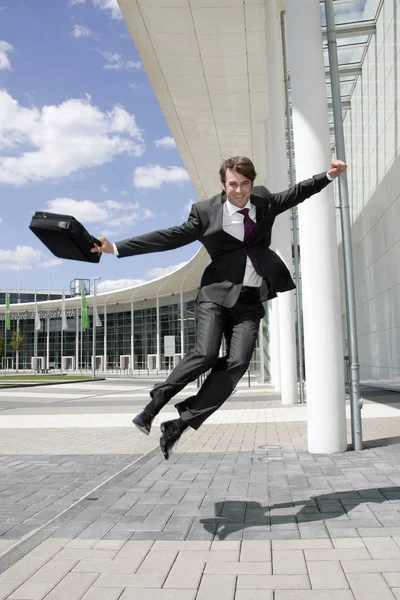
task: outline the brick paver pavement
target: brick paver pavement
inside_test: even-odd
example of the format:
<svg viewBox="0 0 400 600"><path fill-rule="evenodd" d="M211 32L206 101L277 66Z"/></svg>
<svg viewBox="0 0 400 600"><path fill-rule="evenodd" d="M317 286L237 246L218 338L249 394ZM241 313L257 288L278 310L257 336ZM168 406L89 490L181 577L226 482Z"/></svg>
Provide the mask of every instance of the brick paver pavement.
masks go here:
<svg viewBox="0 0 400 600"><path fill-rule="evenodd" d="M29 427L29 417L40 415L44 421L52 414L78 415L128 413L129 385L114 380L99 387L59 386L52 392L43 388L43 402L23 391L14 401L5 397L1 414L20 416L20 428L0 430L0 599L31 600L262 600L382 600L400 598L400 416L366 418L363 424L367 450L330 455L310 455L306 449L306 421L285 421L285 408L274 421L247 422L251 410L278 408L277 397L269 389L241 387L225 406L226 416L238 411L234 422L203 426L198 432L187 432L169 461L164 461L157 447L159 433L156 429L147 439L131 427L104 425L100 427ZM374 395L374 412L381 406L383 416L389 403L396 416L397 396ZM143 404L146 392L138 392L132 404Z"/></svg>

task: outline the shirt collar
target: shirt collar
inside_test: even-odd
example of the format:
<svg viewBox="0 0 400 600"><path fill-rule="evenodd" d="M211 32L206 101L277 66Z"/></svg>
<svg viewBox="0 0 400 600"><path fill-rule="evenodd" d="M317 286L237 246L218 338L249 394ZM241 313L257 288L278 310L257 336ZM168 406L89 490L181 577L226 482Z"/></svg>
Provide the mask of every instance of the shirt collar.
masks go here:
<svg viewBox="0 0 400 600"><path fill-rule="evenodd" d="M232 215L240 210L244 210L242 209L244 208L248 208L250 212L252 205L249 198L249 200L243 208L241 208L238 207L230 202L228 198L227 197L226 203L226 207L229 214L229 215L233 216Z"/></svg>

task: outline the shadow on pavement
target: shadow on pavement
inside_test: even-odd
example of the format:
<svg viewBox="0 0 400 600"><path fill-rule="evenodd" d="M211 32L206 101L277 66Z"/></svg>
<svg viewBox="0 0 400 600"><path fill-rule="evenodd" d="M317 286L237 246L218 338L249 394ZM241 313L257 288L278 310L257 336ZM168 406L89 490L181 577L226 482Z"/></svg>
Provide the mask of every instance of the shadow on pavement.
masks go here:
<svg viewBox="0 0 400 600"><path fill-rule="evenodd" d="M216 517L199 519L205 530L220 540L224 540L232 534L239 531L244 531L249 528L262 530L272 525L295 524L309 522L327 521L331 519L339 519L348 514L347 509L351 510L365 503L373 503L380 504L392 500L400 499L400 487L390 487L386 488L376 488L335 492L319 495L306 500L262 506L258 501L226 501L216 502L214 508ZM275 514L270 512L280 510L289 514ZM295 507L300 507L297 513Z"/></svg>

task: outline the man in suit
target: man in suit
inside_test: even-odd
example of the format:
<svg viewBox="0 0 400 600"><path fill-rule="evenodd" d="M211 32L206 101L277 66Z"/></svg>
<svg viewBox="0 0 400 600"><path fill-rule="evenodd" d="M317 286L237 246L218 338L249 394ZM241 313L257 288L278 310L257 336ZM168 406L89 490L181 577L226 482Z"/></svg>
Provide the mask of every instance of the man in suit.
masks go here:
<svg viewBox="0 0 400 600"><path fill-rule="evenodd" d="M270 248L272 227L275 219L280 213L292 208L314 194L319 192L346 169L345 163L334 159L328 171L301 182L282 193L272 193L263 186L253 186L256 175L253 163L247 157L233 157L223 162L220 171L222 192L210 199L193 204L187 221L179 226L142 235L113 244L104 237L100 237L101 246L94 247L92 251L110 253L123 257L174 249L198 240L204 245L211 258L211 262L204 271L197 299L197 338L195 347L187 353L163 383L156 384L150 394L151 400L140 414L133 419L133 423L144 433L149 434L153 419L171 398L206 371L212 369L197 394L175 405L180 417L161 424L160 448L167 460L174 445L189 426L196 430L229 397L248 368L257 338L260 320L264 315L263 301L276 297L277 293L294 289L295 285L285 264ZM223 334L227 343L226 356L219 358L219 350Z"/></svg>

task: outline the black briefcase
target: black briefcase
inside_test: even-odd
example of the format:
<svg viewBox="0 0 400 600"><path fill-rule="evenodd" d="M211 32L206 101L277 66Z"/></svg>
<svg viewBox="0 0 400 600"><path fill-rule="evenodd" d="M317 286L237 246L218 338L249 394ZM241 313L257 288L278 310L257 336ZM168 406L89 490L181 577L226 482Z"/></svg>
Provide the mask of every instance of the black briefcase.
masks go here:
<svg viewBox="0 0 400 600"><path fill-rule="evenodd" d="M60 258L97 263L100 261L101 253L90 253L95 244L102 245L99 241L89 233L81 223L72 216L39 211L34 214L29 226L30 230L35 234L54 255Z"/></svg>

